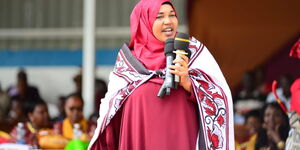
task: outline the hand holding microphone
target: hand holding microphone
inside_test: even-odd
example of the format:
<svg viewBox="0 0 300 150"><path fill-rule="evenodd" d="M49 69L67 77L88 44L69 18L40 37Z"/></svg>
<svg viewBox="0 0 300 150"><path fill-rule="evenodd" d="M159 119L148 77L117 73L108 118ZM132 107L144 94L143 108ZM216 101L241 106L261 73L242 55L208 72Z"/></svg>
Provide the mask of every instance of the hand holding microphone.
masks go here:
<svg viewBox="0 0 300 150"><path fill-rule="evenodd" d="M166 64L167 66L166 77L163 84L160 89L157 96L162 98L165 95L170 95L171 89L172 88L177 88L178 84L180 84L186 91L190 92L191 90L191 82L188 75L188 66L189 58L191 54L190 50L188 49L189 43L189 35L184 33L177 33L175 40L172 38L167 39L165 43L164 54L165 52L166 58ZM177 58L174 60L175 56Z"/></svg>
<svg viewBox="0 0 300 150"><path fill-rule="evenodd" d="M185 33L177 33L177 34L174 41L174 49L175 49L174 53L176 54L176 58L174 62L175 64L175 66L170 66L169 68L174 70L169 71L173 74L175 74L174 80L175 84L175 88L177 88L179 84L184 87L185 90L190 91L190 87L191 83L188 76L188 63L191 53L188 47L189 47L189 35Z"/></svg>
<svg viewBox="0 0 300 150"><path fill-rule="evenodd" d="M178 65L173 65L168 68L171 69L170 72L171 73L179 77L179 83L176 83L182 86L186 91L190 92L191 90L191 82L189 78L188 69L188 65L189 59L186 55L182 55L178 54L180 55L180 59L175 59L173 62Z"/></svg>

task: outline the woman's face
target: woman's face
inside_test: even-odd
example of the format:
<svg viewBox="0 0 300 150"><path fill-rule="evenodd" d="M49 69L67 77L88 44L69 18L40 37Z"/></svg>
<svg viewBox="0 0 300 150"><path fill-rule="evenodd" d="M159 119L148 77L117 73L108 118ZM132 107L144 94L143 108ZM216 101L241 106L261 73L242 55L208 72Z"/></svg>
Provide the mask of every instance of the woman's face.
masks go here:
<svg viewBox="0 0 300 150"><path fill-rule="evenodd" d="M37 105L34 109L32 113L29 113L29 118L32 123L38 128L44 128L48 126L49 124L49 118L48 109L46 105Z"/></svg>
<svg viewBox="0 0 300 150"><path fill-rule="evenodd" d="M275 129L275 128L280 126L281 124L282 126L283 120L284 122L283 116L281 112L281 111L276 108L268 106L265 111L264 116L264 123L268 128L272 128Z"/></svg>
<svg viewBox="0 0 300 150"><path fill-rule="evenodd" d="M69 98L66 101L65 105L65 109L66 117L69 118L72 123L77 123L81 121L82 118L83 120L83 104L81 100L79 100L81 99L75 96L73 96Z"/></svg>
<svg viewBox="0 0 300 150"><path fill-rule="evenodd" d="M257 133L261 127L261 122L259 118L254 116L250 116L246 121L246 126L249 130L251 135L252 134Z"/></svg>
<svg viewBox="0 0 300 150"><path fill-rule="evenodd" d="M157 16L153 24L153 26L152 30L154 35L159 41L164 42L169 38L174 38L176 34L178 25L178 20L174 11L171 5L167 4L166 4L161 5L161 6Z"/></svg>

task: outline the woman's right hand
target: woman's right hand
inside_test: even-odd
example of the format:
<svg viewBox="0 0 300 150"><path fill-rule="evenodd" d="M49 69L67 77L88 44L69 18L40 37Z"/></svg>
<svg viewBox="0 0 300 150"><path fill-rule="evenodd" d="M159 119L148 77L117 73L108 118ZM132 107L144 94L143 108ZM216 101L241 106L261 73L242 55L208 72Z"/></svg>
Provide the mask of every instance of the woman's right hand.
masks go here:
<svg viewBox="0 0 300 150"><path fill-rule="evenodd" d="M171 69L170 72L171 73L180 76L180 84L186 91L191 92L191 81L189 77L189 70L188 66L189 58L185 55L180 54L181 59L176 59L172 62L175 64L177 63L181 65L177 66L178 65L172 65L168 68Z"/></svg>

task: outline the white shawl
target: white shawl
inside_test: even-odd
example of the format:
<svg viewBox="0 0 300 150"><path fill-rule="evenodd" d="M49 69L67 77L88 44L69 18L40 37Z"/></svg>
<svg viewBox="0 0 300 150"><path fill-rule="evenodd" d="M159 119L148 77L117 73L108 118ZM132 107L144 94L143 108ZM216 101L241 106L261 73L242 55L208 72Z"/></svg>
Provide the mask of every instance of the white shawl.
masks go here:
<svg viewBox="0 0 300 150"><path fill-rule="evenodd" d="M194 38L192 36L189 47L192 53L189 65L189 75L192 81L193 91L198 102L200 126L199 129L198 140L196 148L199 149L234 150L233 112L232 105L232 98L230 90L222 73L218 65L213 57L205 46ZM155 71L147 70L143 66L131 53L126 44L124 44L118 55L114 69L110 74L108 87L108 91L105 96L101 101L100 110L100 116L97 121L97 127L90 143L89 148L94 144L98 137L103 132L125 100L135 89L155 75L157 75Z"/></svg>

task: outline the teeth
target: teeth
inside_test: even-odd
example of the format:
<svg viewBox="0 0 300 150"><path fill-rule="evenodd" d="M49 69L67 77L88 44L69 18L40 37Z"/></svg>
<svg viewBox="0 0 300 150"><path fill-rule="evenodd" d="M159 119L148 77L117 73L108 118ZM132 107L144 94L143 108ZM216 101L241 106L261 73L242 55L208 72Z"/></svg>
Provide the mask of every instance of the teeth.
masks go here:
<svg viewBox="0 0 300 150"><path fill-rule="evenodd" d="M167 32L168 32L173 30L171 28L167 28L163 30Z"/></svg>

